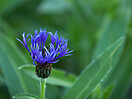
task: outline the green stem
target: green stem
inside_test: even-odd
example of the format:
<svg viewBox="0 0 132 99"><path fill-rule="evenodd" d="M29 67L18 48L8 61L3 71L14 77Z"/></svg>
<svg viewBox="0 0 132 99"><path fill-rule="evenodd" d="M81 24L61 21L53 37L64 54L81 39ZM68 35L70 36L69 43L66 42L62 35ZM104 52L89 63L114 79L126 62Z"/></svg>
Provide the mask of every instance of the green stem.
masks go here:
<svg viewBox="0 0 132 99"><path fill-rule="evenodd" d="M45 89L46 79L40 79L40 99L45 99Z"/></svg>

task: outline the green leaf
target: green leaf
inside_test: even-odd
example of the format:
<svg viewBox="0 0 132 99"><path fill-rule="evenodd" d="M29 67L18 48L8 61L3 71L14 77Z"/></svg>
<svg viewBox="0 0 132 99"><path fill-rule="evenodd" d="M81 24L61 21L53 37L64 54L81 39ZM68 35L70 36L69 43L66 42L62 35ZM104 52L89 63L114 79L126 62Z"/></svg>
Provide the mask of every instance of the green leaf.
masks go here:
<svg viewBox="0 0 132 99"><path fill-rule="evenodd" d="M0 74L0 86L3 85L5 85L5 82L2 76Z"/></svg>
<svg viewBox="0 0 132 99"><path fill-rule="evenodd" d="M63 13L64 13L64 11L70 10L71 6L69 1L65 0L43 0L38 7L38 12L41 13L48 14L46 13L50 14Z"/></svg>
<svg viewBox="0 0 132 99"><path fill-rule="evenodd" d="M105 49L112 44L118 39L121 37L126 35L128 26L129 24L130 15L130 11L131 11L128 5L126 4L129 3L130 2L127 2L129 0L125 0L127 3L122 2L123 4L123 5L121 4L118 9L115 13L114 15L106 15L105 22L109 22L106 24L105 24L105 28L102 30L101 28L102 35L99 41L93 54L93 59L97 57L100 53L102 53L104 49ZM104 25L102 26L103 28L104 26ZM120 52L121 54L121 51Z"/></svg>
<svg viewBox="0 0 132 99"><path fill-rule="evenodd" d="M36 81L27 75L22 72L18 71L17 66L19 66L23 64L29 63L28 61L18 49L14 43L13 41L8 38L1 35L0 36L0 45L3 47L0 47L0 63L4 77L5 81L9 91L10 95L12 96L22 92L26 92L31 93L38 95L39 93L39 83L40 82Z"/></svg>
<svg viewBox="0 0 132 99"><path fill-rule="evenodd" d="M1 72L1 67L0 69L0 86L3 85L5 85L5 83L2 71Z"/></svg>
<svg viewBox="0 0 132 99"><path fill-rule="evenodd" d="M132 60L131 62L132 58L131 53L132 48L131 45L132 39L131 34L130 34L127 39L127 40L124 51L123 56L122 54L121 59L118 63L112 74L110 75L110 79L106 82L109 83L113 82L115 83L115 87L110 98L111 99L123 99L126 98L125 99L128 97L125 97L130 87L132 83L132 70L131 72L132 68ZM131 11L131 7L132 7L130 2L132 1L129 0L122 0L124 1L122 7L124 7L125 10L123 10L124 16L125 14L124 21L126 21L127 22L126 27L123 28L128 29L128 26L130 22L130 16L132 12ZM122 29L121 27L120 29Z"/></svg>
<svg viewBox="0 0 132 99"><path fill-rule="evenodd" d="M118 64L114 71L114 73L110 76L112 81L115 82L115 86L116 85L114 89L110 99L123 99L127 98L125 97L132 83L132 64L131 66L132 62L132 55L130 53L132 50L132 45L131 47L132 43L132 37L131 35L132 33L128 36L127 41L125 47L125 49L123 55L122 54L121 59Z"/></svg>
<svg viewBox="0 0 132 99"><path fill-rule="evenodd" d="M29 0L0 0L0 14L4 12L6 12L6 13L12 10L22 4L28 1Z"/></svg>
<svg viewBox="0 0 132 99"><path fill-rule="evenodd" d="M95 60L89 65L88 65L80 75L76 81L73 85L68 91L65 95L64 98L65 99L83 99L87 97L98 85L99 84L106 79L103 78L106 78L110 71L111 71L112 67L111 64L112 66L112 57L114 61L114 57L113 56L115 53L120 47L123 43L124 41L124 37L122 37L118 40L105 51L101 54L100 53L99 57Z"/></svg>
<svg viewBox="0 0 132 99"><path fill-rule="evenodd" d="M7 35L11 38L15 39L14 34L15 34L15 30L14 32L11 27L9 25L5 20L2 20L4 19L0 17L0 23L1 21L0 26L0 33L1 31L3 35Z"/></svg>
<svg viewBox="0 0 132 99"><path fill-rule="evenodd" d="M11 97L14 99L38 99L38 97L34 95L30 94L29 94L19 93L21 94L16 94L18 95Z"/></svg>
<svg viewBox="0 0 132 99"><path fill-rule="evenodd" d="M93 54L93 59L97 57L103 50L104 49L105 49L118 39L123 36L127 36L126 35L128 28L128 27L130 20L131 10L129 0L123 0L119 3L121 4L116 7L118 7L116 11L115 11L113 15L109 16L107 14L106 19L108 22L106 26L105 24L105 27L102 32L102 36L101 36L100 40L99 40L94 53ZM118 65L118 63L124 48L124 46L123 44L119 50L118 48L118 50L114 56L115 60L114 59L112 63L113 69L110 75L109 79L105 80L107 81L102 83L103 86L106 86L114 82L115 83L119 82L118 81L119 76L120 77L119 75L121 75L120 72L121 74L124 70L123 71L119 70L121 67L121 65ZM119 96L123 94L117 94L114 96ZM118 99L118 98L121 99L118 97L119 98L114 97L114 98L111 99ZM119 92L117 91L115 92L113 93L115 94L117 92ZM121 89L118 86L119 90ZM122 63L124 61L123 59ZM124 67L126 67L125 64ZM122 76L121 77L122 79ZM118 78L115 78L116 77ZM116 79L113 79L114 78Z"/></svg>
<svg viewBox="0 0 132 99"><path fill-rule="evenodd" d="M99 85L98 86L89 96L88 99L109 99L110 96L114 87L114 84L111 84L104 88L103 88L101 84Z"/></svg>
<svg viewBox="0 0 132 99"><path fill-rule="evenodd" d="M19 80L19 78L18 73L14 67L14 66L11 62L7 57L6 53L0 48L0 62L1 66L4 76L6 83L8 87L9 92L13 95L14 94L20 92L24 91L23 90L21 83Z"/></svg>
<svg viewBox="0 0 132 99"><path fill-rule="evenodd" d="M114 84L111 84L107 86L104 90L100 99L109 99L109 98L111 94L113 89L114 89Z"/></svg>
<svg viewBox="0 0 132 99"><path fill-rule="evenodd" d="M53 68L53 72L52 70L51 75L49 78L48 80L47 78L47 82L50 84L62 86L67 87L71 87L76 79L76 76L74 74L66 72L66 71L61 70Z"/></svg>
<svg viewBox="0 0 132 99"><path fill-rule="evenodd" d="M68 73L65 71L53 68L53 70L51 72L51 76L50 76L46 79L46 83L50 84L55 85L66 87L71 87L74 81L76 80L76 76L70 73ZM27 74L34 78L35 79L39 80L39 76L38 78L35 72L35 66L33 65L23 65L18 68L19 69L23 71Z"/></svg>

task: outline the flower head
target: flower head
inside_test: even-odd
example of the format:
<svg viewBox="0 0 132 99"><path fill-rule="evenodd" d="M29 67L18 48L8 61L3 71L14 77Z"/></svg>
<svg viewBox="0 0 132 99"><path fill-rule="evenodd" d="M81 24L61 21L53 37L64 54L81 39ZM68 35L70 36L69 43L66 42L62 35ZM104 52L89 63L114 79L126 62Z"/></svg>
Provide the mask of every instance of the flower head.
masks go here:
<svg viewBox="0 0 132 99"><path fill-rule="evenodd" d="M60 60L57 60L61 57L71 55L68 53L70 53L74 50L70 51L67 47L68 41L69 40L62 37L59 38L57 34L57 31L53 36L52 32L46 32L46 29L42 30L41 27L39 32L36 30L34 34L35 35L28 34L26 37L24 32L22 35L23 37L23 42L19 39L18 38L16 39L22 43L22 44L29 52L33 61L33 63L36 67L36 72L38 76L39 77L43 78L47 78L50 74L52 67L51 69L51 64L54 63L58 62ZM46 46L46 41L49 35L50 35L51 39L51 42L47 45ZM30 40L31 42L31 47L29 48L27 44ZM26 39L30 36L31 36L31 41L30 39Z"/></svg>

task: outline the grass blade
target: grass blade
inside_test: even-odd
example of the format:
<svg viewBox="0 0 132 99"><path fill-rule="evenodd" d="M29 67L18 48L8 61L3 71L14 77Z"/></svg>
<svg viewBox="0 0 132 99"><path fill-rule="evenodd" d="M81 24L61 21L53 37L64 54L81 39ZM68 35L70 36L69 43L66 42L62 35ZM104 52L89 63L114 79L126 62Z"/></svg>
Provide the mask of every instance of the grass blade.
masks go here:
<svg viewBox="0 0 132 99"><path fill-rule="evenodd" d="M39 94L39 83L40 82L36 81L27 75L22 72L18 72L17 67L18 66L22 65L23 64L29 63L28 61L23 55L17 48L15 44L8 38L1 35L0 36L0 43L2 47L0 47L0 62L4 76L9 92L11 95L12 96L13 96L21 92L21 93L23 92L28 93L26 92L31 93L37 95Z"/></svg>
<svg viewBox="0 0 132 99"><path fill-rule="evenodd" d="M114 72L110 77L112 78L109 80L114 81L115 81L115 85L116 85L112 94L110 98L111 99L122 99L126 98L125 96L128 91L128 90L130 87L132 83L132 64L131 66L132 62L132 58L130 53L132 50L131 41L132 43L132 37L130 37L132 36L128 37L125 47L125 49L120 61L118 64L118 65L113 72Z"/></svg>
<svg viewBox="0 0 132 99"><path fill-rule="evenodd" d="M123 37L118 40L112 45L104 52L100 55L99 56L97 59L88 66L84 70L74 84L68 91L65 95L64 98L65 99L83 99L87 97L97 86L97 85L101 83L111 70L112 69L111 64L112 66L111 60L112 62L112 57L115 53L120 47L122 44L124 40L124 38Z"/></svg>
<svg viewBox="0 0 132 99"><path fill-rule="evenodd" d="M34 95L30 94L29 94L19 93L21 94L16 94L18 95L11 97L14 99L38 99L38 97Z"/></svg>

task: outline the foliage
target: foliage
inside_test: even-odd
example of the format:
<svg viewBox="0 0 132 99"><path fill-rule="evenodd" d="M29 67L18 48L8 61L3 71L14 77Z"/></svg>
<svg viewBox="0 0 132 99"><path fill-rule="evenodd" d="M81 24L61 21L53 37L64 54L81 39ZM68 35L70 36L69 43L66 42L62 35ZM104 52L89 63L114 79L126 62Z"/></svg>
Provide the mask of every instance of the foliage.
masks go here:
<svg viewBox="0 0 132 99"><path fill-rule="evenodd" d="M132 97L131 93L132 89L131 87L132 81L132 67L131 63L132 57L131 52L132 48L131 44L132 40L132 4L131 0L0 0L0 99L8 99L12 97L20 99L28 98L32 98L36 99L39 95L39 83L38 79L35 74L35 66L32 65L32 61L27 51L15 38L21 38L21 34L24 32L33 34L36 29L43 28L47 27L47 31L55 32L57 30L59 35L69 39L69 48L74 50L71 56L61 58L59 62L53 65L53 70L51 76L47 80L46 95L46 99L61 99L59 98L68 99L125 99L131 99Z"/></svg>

